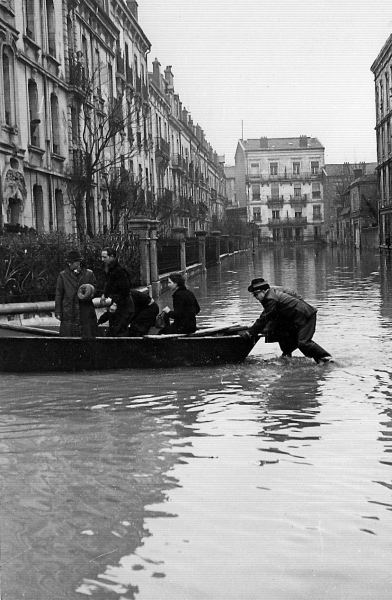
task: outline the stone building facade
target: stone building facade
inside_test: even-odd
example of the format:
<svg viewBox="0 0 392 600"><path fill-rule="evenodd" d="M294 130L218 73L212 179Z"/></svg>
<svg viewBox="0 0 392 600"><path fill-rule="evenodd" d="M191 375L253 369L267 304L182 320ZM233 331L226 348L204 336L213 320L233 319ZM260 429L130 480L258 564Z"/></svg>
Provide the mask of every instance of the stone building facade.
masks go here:
<svg viewBox="0 0 392 600"><path fill-rule="evenodd" d="M210 230L222 219L226 202L226 190L224 168L224 158L219 157L207 140L204 131L198 123L194 123L191 114L184 106L174 88L174 77L171 65L167 66L162 74L160 62L155 58L150 78L151 119L154 143L156 170L155 188L158 192L158 199L162 207L159 214L166 227L183 227L187 235L192 235L199 230Z"/></svg>
<svg viewBox="0 0 392 600"><path fill-rule="evenodd" d="M302 136L295 138L269 138L265 137L238 141L235 159L236 185L236 199L241 207L247 206L248 220L256 225L260 239L278 242L305 241L318 240L324 238L324 208L322 182L322 169L324 165L324 148L317 138Z"/></svg>
<svg viewBox="0 0 392 600"><path fill-rule="evenodd" d="M190 235L196 229L212 227L214 215L221 215L226 196L223 164L206 140L200 125L195 125L174 92L171 68L167 67L163 76L154 69L149 76L147 58L151 45L138 22L137 2L131 0L0 0L0 85L5 91L0 97L0 200L2 208L0 225L34 227L38 232L55 230L74 233L81 222L90 235L107 230L115 224L124 227L128 218L138 211L156 215L170 198L172 203L168 228L183 224ZM76 185L89 171L91 183L81 201L75 194ZM114 203L121 190L125 190L131 200L127 206ZM108 141L108 131L115 132Z"/></svg>

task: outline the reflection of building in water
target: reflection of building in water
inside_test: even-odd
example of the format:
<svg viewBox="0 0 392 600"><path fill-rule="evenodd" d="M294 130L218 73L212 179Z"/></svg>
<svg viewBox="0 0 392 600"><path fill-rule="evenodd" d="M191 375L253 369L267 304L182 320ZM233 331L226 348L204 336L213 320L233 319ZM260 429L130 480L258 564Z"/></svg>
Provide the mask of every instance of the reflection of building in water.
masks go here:
<svg viewBox="0 0 392 600"><path fill-rule="evenodd" d="M273 284L295 289L311 302L316 296L316 291L326 289L327 266L327 254L325 249L311 246L298 246L294 247L287 247L265 248L260 249L257 259L257 274Z"/></svg>

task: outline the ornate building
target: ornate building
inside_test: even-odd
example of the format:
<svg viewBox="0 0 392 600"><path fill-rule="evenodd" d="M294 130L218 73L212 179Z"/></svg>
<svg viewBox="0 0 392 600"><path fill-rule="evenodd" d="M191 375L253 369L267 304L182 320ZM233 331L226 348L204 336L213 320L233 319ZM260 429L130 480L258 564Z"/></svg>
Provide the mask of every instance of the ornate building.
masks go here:
<svg viewBox="0 0 392 600"><path fill-rule="evenodd" d="M324 213L323 194L321 174L324 163L324 148L317 138L302 136L295 138L272 138L262 137L257 139L239 140L235 157L236 177L236 199L241 207L247 207L248 220L257 226L259 237L264 240L285 241L311 241L323 238Z"/></svg>

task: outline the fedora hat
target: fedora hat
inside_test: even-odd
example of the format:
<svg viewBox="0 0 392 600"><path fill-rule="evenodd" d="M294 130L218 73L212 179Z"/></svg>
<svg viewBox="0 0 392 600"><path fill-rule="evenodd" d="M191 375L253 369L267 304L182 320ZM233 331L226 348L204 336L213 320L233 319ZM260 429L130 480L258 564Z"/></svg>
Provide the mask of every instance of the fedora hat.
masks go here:
<svg viewBox="0 0 392 600"><path fill-rule="evenodd" d="M253 293L257 291L265 290L269 289L270 285L269 287L268 281L267 283L264 278L257 278L253 279L248 287L248 292Z"/></svg>
<svg viewBox="0 0 392 600"><path fill-rule="evenodd" d="M66 258L67 262L71 263L73 262L80 261L83 259L82 258L79 251L75 249L71 250L67 253Z"/></svg>

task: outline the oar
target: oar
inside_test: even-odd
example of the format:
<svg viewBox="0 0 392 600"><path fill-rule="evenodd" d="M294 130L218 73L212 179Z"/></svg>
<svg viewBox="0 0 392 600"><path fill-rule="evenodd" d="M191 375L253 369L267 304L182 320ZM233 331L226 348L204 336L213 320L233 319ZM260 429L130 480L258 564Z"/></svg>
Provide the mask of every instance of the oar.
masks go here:
<svg viewBox="0 0 392 600"><path fill-rule="evenodd" d="M209 328L201 329L190 335L193 337L207 336L213 334L222 332L229 333L236 333L242 331L248 330L248 325L236 324L228 326L214 327Z"/></svg>
<svg viewBox="0 0 392 600"><path fill-rule="evenodd" d="M50 330L42 328L19 325L16 325L1 323L0 328L4 330L8 330L12 331L25 333L29 333L33 335L39 335L44 337L51 336L59 336L59 332L56 330Z"/></svg>

